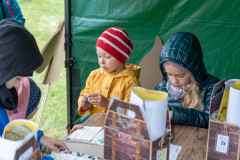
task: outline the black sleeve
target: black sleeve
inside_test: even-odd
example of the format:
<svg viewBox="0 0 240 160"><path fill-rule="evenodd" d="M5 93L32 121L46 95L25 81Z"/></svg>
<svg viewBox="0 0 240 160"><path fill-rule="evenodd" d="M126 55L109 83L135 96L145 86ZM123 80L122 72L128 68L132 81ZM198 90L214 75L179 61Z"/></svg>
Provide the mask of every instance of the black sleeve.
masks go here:
<svg viewBox="0 0 240 160"><path fill-rule="evenodd" d="M188 108L172 107L172 115L171 122L172 124L185 125L198 127L203 128L208 128L209 120L209 113L199 111L194 109Z"/></svg>

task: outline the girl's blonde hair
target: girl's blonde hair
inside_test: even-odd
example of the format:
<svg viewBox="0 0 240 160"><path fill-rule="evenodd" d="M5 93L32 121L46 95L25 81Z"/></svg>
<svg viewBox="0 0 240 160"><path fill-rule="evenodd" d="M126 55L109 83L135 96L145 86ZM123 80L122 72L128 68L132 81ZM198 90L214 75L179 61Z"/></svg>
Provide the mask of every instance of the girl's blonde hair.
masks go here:
<svg viewBox="0 0 240 160"><path fill-rule="evenodd" d="M200 90L198 86L198 84L195 80L192 74L190 73L191 75L190 74L191 83L190 81L190 86L191 87L187 88L185 86L184 91L182 98L182 104L183 108L192 108L197 110L202 111L204 110L204 106L201 99Z"/></svg>

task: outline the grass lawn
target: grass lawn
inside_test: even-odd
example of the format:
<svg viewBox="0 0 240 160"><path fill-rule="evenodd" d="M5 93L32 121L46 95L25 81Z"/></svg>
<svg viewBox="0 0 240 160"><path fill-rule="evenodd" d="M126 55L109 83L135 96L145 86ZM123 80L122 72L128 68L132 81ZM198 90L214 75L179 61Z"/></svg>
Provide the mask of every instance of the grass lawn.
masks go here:
<svg viewBox="0 0 240 160"><path fill-rule="evenodd" d="M25 19L26 19L25 26L34 36L38 44L40 51L41 51L43 47L51 35L56 31L60 21L64 19L64 0L17 0L20 6ZM43 113L42 118L39 129L43 130L45 135L61 138L67 135L67 128L66 130L67 122L67 108L66 85L66 70L63 63L60 75L59 74L59 79L51 84L47 99ZM46 86L42 84L43 78L44 78L45 70L41 74L35 73L33 77L32 77L41 89L42 91L42 97L39 106L40 108L45 91ZM38 114L38 111L32 120L35 121Z"/></svg>

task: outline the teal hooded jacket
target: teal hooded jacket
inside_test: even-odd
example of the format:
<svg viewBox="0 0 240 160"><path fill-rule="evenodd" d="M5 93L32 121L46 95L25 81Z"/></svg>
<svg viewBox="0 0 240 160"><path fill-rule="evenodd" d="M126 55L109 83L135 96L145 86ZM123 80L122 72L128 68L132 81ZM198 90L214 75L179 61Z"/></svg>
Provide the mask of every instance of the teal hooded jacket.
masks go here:
<svg viewBox="0 0 240 160"><path fill-rule="evenodd" d="M181 99L174 100L169 93L168 102L169 110L172 110L172 114L171 123L173 124L186 125L204 128L208 128L209 120L209 114L210 100L212 92L214 85L220 80L215 77L207 73L203 60L202 50L199 41L196 36L191 33L185 32L179 32L170 37L169 39L164 45L161 52L159 60L160 64L160 69L163 76L163 80L155 86L155 90L159 90L161 91L168 92L167 87L167 83L168 79L165 69L164 71L163 63L167 61L171 61L180 65L192 73L195 79L198 83L199 88L201 93L201 99L204 106L204 110L200 111L190 108L183 108Z"/></svg>
<svg viewBox="0 0 240 160"><path fill-rule="evenodd" d="M0 0L0 20L10 18L14 19L21 23L23 26L25 23L25 19L24 19L22 14L21 9L19 6L18 2L15 0ZM12 15L9 8L6 2L8 1L12 11ZM13 13L13 18L12 16Z"/></svg>

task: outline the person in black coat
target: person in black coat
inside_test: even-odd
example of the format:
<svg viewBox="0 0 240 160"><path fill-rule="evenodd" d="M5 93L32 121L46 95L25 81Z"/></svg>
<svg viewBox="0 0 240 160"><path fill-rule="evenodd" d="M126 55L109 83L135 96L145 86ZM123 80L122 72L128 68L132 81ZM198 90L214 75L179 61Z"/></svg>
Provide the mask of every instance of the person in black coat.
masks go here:
<svg viewBox="0 0 240 160"><path fill-rule="evenodd" d="M202 50L198 38L194 34L187 32L178 32L169 38L165 44L162 49L159 60L160 64L160 69L163 76L163 80L154 88L157 90L167 92L169 96L168 99L169 114L171 119L172 124L186 125L204 128L208 128L209 118L209 111L211 94L214 86L219 80L219 79L207 73L203 60Z"/></svg>
<svg viewBox="0 0 240 160"><path fill-rule="evenodd" d="M0 78L0 136L0 140L3 133L5 126L9 123L9 119L6 110L13 110L16 114L18 111L18 95L16 89L20 86L20 82L22 78L28 76L32 76L34 71L43 63L43 59L40 53L35 39L29 31L20 23L15 20L11 19L5 19L0 22ZM49 137L43 134L43 131L38 130L37 137L37 141L40 146L42 145L53 150L58 153L61 148L68 149L66 145L61 141L57 138ZM50 157L48 156L41 158L46 159ZM5 144L0 144L1 145Z"/></svg>

